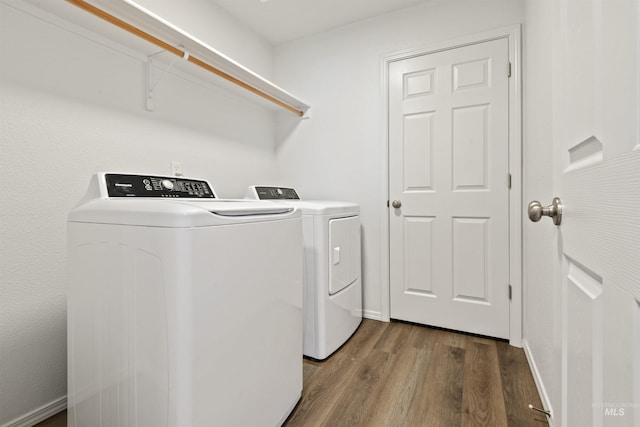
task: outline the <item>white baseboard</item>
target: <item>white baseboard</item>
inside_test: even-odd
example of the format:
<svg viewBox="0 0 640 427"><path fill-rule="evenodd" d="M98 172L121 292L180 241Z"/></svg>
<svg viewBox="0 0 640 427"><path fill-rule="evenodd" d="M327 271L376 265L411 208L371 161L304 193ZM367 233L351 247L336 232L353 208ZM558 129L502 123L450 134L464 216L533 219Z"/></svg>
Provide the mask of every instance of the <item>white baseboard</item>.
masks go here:
<svg viewBox="0 0 640 427"><path fill-rule="evenodd" d="M363 310L363 317L369 319L381 321L383 321L382 318L381 312L378 311L366 310L367 309Z"/></svg>
<svg viewBox="0 0 640 427"><path fill-rule="evenodd" d="M31 427L42 421L43 421L64 410L67 408L67 396L63 396L51 402L40 407L1 426L0 427Z"/></svg>
<svg viewBox="0 0 640 427"><path fill-rule="evenodd" d="M550 427L554 426L553 420L553 416L554 412L547 392L541 377L540 372L536 364L527 341L526 339L522 339L522 346L530 367L534 381L544 409L550 412L552 416L547 418Z"/></svg>

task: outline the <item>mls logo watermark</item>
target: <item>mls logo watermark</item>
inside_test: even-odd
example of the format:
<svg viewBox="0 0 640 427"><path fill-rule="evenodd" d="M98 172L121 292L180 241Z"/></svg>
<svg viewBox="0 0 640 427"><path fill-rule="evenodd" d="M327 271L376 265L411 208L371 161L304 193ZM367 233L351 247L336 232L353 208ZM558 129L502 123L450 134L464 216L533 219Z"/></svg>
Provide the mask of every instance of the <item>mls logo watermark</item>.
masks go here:
<svg viewBox="0 0 640 427"><path fill-rule="evenodd" d="M593 408L601 408L605 417L624 417L634 411L632 410L640 408L640 403L628 403L624 402L620 403L602 402L597 402L593 403Z"/></svg>
<svg viewBox="0 0 640 427"><path fill-rule="evenodd" d="M604 408L604 415L607 416L624 416L625 412L625 408Z"/></svg>

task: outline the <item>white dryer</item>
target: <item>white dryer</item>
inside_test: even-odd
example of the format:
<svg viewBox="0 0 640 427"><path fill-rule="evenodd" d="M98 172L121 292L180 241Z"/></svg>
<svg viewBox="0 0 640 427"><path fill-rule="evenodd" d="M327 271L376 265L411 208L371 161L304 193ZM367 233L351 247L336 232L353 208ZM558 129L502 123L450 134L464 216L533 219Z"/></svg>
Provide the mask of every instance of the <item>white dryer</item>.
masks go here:
<svg viewBox="0 0 640 427"><path fill-rule="evenodd" d="M250 186L244 198L265 201L275 200L300 209L302 216L304 247L304 355L319 360L326 359L350 338L362 321L361 247L359 206L355 203L336 201L312 201L300 200L295 190L291 188L267 186Z"/></svg>
<svg viewBox="0 0 640 427"><path fill-rule="evenodd" d="M86 198L68 215L68 426L126 425L131 426L280 426L302 395L302 229L300 212L293 207L247 200L220 201L207 181L173 177L100 173L93 177Z"/></svg>

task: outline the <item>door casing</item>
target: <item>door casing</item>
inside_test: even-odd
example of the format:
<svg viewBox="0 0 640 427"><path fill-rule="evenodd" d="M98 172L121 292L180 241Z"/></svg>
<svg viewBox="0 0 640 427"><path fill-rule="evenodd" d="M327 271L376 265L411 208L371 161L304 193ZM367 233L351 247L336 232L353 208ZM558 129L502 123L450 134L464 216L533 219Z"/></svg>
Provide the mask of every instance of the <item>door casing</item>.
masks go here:
<svg viewBox="0 0 640 427"><path fill-rule="evenodd" d="M390 321L390 261L389 220L390 210L387 205L389 198L389 134L388 130L389 98L388 68L391 62L402 60L450 49L507 37L509 46L509 61L511 65L511 76L509 80L509 170L511 177L511 189L509 203L509 254L511 295L510 320L510 344L518 347L522 346L522 217L523 213L522 202L522 128L521 63L521 25L515 25L440 43L426 47L395 52L383 57L381 63L383 106L380 119L383 150L383 164L381 192L381 257L380 261L381 285L381 304L380 321Z"/></svg>

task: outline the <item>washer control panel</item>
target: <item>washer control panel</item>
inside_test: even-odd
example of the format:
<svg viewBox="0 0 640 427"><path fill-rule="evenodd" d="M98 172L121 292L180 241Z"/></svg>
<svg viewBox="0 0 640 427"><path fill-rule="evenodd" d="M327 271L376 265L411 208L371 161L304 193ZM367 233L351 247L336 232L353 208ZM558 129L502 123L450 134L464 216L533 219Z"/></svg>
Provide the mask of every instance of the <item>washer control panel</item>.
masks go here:
<svg viewBox="0 0 640 427"><path fill-rule="evenodd" d="M255 192L259 200L287 199L292 200L292 199L299 200L299 197L296 192L293 188L277 187L255 186Z"/></svg>
<svg viewBox="0 0 640 427"><path fill-rule="evenodd" d="M109 197L143 197L186 198L214 198L216 197L211 187L206 181L170 176L133 175L125 174L105 174L105 181L107 192Z"/></svg>

